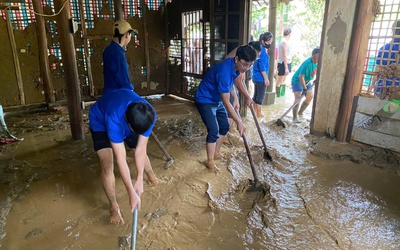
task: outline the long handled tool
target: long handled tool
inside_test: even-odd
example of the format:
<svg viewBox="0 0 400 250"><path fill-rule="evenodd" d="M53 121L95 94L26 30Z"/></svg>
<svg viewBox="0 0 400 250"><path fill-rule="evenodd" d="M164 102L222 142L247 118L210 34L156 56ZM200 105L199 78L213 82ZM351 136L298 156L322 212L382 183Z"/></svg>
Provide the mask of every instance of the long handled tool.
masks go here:
<svg viewBox="0 0 400 250"><path fill-rule="evenodd" d="M17 138L9 133L4 119L4 115L2 105L0 105L0 143L5 143L5 144L14 142L18 141L23 140L23 138L21 139Z"/></svg>
<svg viewBox="0 0 400 250"><path fill-rule="evenodd" d="M283 118L298 104L299 104L301 100L305 94L303 94L298 98L297 98L291 107L276 121L276 124L279 126L283 126L281 127L285 128L287 127L285 123L283 122ZM309 91L314 87L315 83L314 81L313 83L309 89L307 90Z"/></svg>
<svg viewBox="0 0 400 250"><path fill-rule="evenodd" d="M244 133L242 136L246 151L249 161L253 176L254 179L253 184L253 188L250 188L249 191L265 191L263 187L257 187L257 185L259 182L259 181L255 168L254 163L249 146L248 145L247 138ZM239 119L241 119L240 115L236 109L236 114L238 115Z"/></svg>
<svg viewBox="0 0 400 250"><path fill-rule="evenodd" d="M136 240L137 226L138 214L138 210L137 206L136 206L133 213L132 231L131 240L131 250L135 250L136 246Z"/></svg>
<svg viewBox="0 0 400 250"><path fill-rule="evenodd" d="M303 96L303 95L299 98L297 98L291 107L276 121L276 124L279 126L283 126L281 127L285 128L288 126L283 122L283 118L298 104L299 104Z"/></svg>
<svg viewBox="0 0 400 250"><path fill-rule="evenodd" d="M165 169L167 169L173 165L174 161L174 160L168 153L157 137L153 131L152 132L152 136L154 140L155 140L157 144L163 152L164 154L167 158L167 162L164 166Z"/></svg>
<svg viewBox="0 0 400 250"><path fill-rule="evenodd" d="M264 158L270 160L272 160L272 158L267 149L266 143L263 136L260 126L260 125L254 110L253 105L250 105L250 109L256 125L259 135L263 144L264 150Z"/></svg>

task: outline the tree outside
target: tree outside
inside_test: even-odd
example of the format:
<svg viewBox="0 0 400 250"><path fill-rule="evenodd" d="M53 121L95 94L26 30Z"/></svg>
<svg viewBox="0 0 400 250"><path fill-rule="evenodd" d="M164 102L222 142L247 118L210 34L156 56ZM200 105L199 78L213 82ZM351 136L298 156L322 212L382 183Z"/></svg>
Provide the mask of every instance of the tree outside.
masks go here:
<svg viewBox="0 0 400 250"><path fill-rule="evenodd" d="M276 43L277 45L283 36L283 30L287 27L291 27L292 33L290 41L293 55L292 66L292 73L296 70L305 59L311 56L311 51L320 44L325 6L325 0L293 0L287 4L281 1L278 2L277 11ZM253 40L258 40L259 35L264 32L268 31L268 5L263 6L253 5L252 16L252 31Z"/></svg>

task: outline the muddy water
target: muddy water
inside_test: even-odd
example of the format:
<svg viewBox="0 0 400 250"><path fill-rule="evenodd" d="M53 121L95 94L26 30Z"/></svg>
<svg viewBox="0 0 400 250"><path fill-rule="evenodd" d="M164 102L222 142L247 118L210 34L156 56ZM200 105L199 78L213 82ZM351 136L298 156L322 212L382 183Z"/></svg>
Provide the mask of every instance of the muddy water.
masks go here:
<svg viewBox="0 0 400 250"><path fill-rule="evenodd" d="M217 163L220 170L217 174L210 173L200 162L206 159L204 140L206 132L193 104L170 98L152 99L160 118L154 131L174 160L173 166L165 170L166 158L153 140L149 142L148 151L155 172L162 182L157 187L146 184L138 219L137 249L400 249L400 184L399 165L395 155L387 155L378 149L373 149L374 154L382 154L373 163L361 154L371 149L356 145L341 145L308 135L308 124L311 108L307 110L301 124L291 125L289 114L285 121L289 126L283 130L274 123L292 103L291 94L277 100L276 105L262 107L268 118L260 124L273 161L263 159L264 150L251 117L246 117L245 122L248 128L248 139L260 183L251 186L249 181L253 177L241 138L234 132L229 135L229 143L223 146L224 158ZM121 180L117 177L117 196L123 211L126 224L117 226L108 225L108 203L100 184L98 160L93 150L89 132L83 141L71 141L66 111L57 113L46 113L6 116L6 121L11 133L19 137L24 137L24 141L0 147L0 249L129 249L129 237L131 233L132 217L129 211L127 196ZM353 158L357 163L346 160L329 160L329 155L341 156L343 147L348 152L354 152ZM135 179L135 165L130 157L131 174Z"/></svg>

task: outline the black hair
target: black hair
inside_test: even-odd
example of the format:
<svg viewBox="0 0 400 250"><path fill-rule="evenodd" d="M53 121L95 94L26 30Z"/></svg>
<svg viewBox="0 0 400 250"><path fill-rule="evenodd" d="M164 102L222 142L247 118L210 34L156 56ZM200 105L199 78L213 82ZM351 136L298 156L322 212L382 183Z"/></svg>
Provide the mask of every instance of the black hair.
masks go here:
<svg viewBox="0 0 400 250"><path fill-rule="evenodd" d="M313 55L320 53L320 49L318 45L317 47L313 49L312 54Z"/></svg>
<svg viewBox="0 0 400 250"><path fill-rule="evenodd" d="M120 34L119 30L120 29L116 28L115 27L113 37L118 37L119 43L121 43L121 41L122 37L126 34ZM126 33L129 33L130 36L133 31L131 30L130 30Z"/></svg>
<svg viewBox="0 0 400 250"><path fill-rule="evenodd" d="M131 103L128 107L125 113L128 122L135 134L142 134L146 132L154 122L155 112L151 105L148 104L143 102L139 102L137 103Z"/></svg>
<svg viewBox="0 0 400 250"><path fill-rule="evenodd" d="M261 52L261 43L258 41L252 41L247 44L251 46L256 50L256 51Z"/></svg>
<svg viewBox="0 0 400 250"><path fill-rule="evenodd" d="M256 50L250 45L243 45L239 47L236 52L236 55L240 61L242 59L245 60L247 62L251 62L256 60L257 56Z"/></svg>
<svg viewBox="0 0 400 250"><path fill-rule="evenodd" d="M266 32L262 34L261 34L259 39L260 43L262 41L266 41L264 42L271 40L269 39L273 38L273 34L270 32Z"/></svg>

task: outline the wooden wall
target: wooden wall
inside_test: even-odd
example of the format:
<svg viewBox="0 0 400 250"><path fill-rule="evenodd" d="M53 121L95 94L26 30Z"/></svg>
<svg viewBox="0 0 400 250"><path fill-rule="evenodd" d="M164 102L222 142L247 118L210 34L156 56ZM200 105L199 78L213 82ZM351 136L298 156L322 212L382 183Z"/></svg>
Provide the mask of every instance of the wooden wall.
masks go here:
<svg viewBox="0 0 400 250"><path fill-rule="evenodd" d="M319 61L320 67L319 76L319 83L317 87L317 96L314 101L315 108L313 122L311 125L312 133L317 135L322 134L328 134L335 135L336 120L338 115L341 97L346 71L349 49L351 41L351 37L357 1L339 0L329 1L328 11L325 20L326 26L322 35L322 57Z"/></svg>

